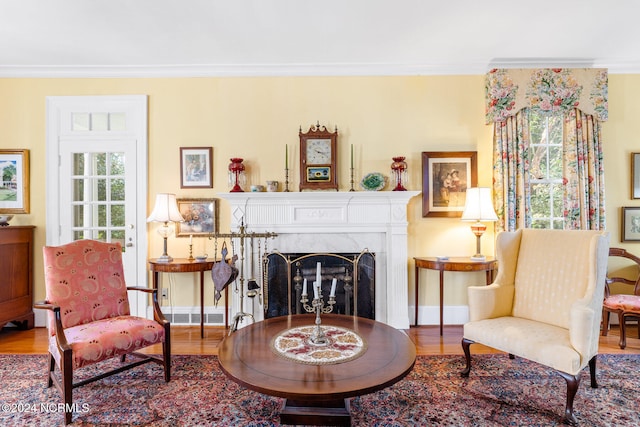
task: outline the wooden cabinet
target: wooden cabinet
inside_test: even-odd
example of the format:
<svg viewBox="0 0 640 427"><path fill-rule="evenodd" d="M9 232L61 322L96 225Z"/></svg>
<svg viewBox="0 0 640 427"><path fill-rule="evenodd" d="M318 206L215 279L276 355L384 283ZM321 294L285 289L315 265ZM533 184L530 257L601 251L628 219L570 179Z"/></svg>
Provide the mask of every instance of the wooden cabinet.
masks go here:
<svg viewBox="0 0 640 427"><path fill-rule="evenodd" d="M29 329L34 327L33 298L33 236L34 226L6 226L0 228L0 328L10 321L20 327Z"/></svg>

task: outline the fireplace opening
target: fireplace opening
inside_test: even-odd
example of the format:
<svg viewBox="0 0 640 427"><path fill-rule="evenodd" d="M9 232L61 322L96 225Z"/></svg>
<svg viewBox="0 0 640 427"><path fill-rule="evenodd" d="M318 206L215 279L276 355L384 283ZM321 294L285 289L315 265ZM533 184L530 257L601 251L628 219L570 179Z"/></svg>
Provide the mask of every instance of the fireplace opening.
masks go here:
<svg viewBox="0 0 640 427"><path fill-rule="evenodd" d="M316 280L318 262L320 263L321 285L323 299L327 302L331 291L332 281L336 278L336 302L331 313L351 315L375 319L375 255L367 250L357 253L281 253L275 250L264 257L263 279L264 312L265 318L269 318L292 314L301 314L306 313L301 301L304 278L308 281L309 306L313 297L312 283Z"/></svg>

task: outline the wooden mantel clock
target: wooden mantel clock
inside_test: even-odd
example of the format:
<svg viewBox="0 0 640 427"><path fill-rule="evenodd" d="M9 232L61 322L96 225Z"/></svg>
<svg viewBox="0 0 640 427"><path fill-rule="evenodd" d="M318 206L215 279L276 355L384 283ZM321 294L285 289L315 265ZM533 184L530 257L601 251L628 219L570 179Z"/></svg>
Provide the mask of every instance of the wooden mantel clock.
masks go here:
<svg viewBox="0 0 640 427"><path fill-rule="evenodd" d="M300 191L305 190L327 190L331 189L338 190L337 173L337 126L334 133L327 130L325 126L320 126L318 121L318 124L310 128L308 132L303 133L301 127L299 132L300 142Z"/></svg>

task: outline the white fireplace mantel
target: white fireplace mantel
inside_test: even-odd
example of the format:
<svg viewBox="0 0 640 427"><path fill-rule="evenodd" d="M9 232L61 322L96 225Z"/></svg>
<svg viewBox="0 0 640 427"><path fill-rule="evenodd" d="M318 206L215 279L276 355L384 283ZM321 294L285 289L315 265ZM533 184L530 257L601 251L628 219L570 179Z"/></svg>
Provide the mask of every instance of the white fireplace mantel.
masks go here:
<svg viewBox="0 0 640 427"><path fill-rule="evenodd" d="M264 193L260 192L224 193L218 195L230 204L231 230L237 230L243 221L247 232L273 232L279 234L269 245L269 250L277 249L282 252L359 252L366 248L376 254L376 319L399 329L408 329L410 324L408 309L407 207L409 199L421 193L416 191L352 192L324 192L284 192ZM234 292L232 299L232 314L240 311L240 300Z"/></svg>

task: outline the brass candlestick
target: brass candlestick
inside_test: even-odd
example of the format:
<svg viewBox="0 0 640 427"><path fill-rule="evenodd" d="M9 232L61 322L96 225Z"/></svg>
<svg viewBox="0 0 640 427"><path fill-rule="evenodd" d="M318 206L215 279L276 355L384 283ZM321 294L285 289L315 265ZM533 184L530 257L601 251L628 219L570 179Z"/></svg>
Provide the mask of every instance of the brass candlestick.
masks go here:
<svg viewBox="0 0 640 427"><path fill-rule="evenodd" d="M188 260L190 260L191 261L195 259L193 256L192 250L193 246L193 245L191 242L189 245L189 255Z"/></svg>
<svg viewBox="0 0 640 427"><path fill-rule="evenodd" d="M283 191L285 192L289 192L289 168L285 168L285 187Z"/></svg>

